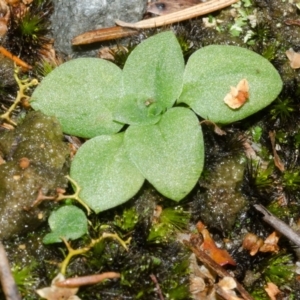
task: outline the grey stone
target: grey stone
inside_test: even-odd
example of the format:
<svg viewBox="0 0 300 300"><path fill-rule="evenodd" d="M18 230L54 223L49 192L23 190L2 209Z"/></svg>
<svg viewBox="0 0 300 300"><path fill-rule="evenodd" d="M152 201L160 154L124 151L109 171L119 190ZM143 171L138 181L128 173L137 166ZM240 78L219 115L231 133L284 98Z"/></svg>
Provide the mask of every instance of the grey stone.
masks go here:
<svg viewBox="0 0 300 300"><path fill-rule="evenodd" d="M141 20L146 8L147 0L75 0L71 1L67 0L53 0L54 6L54 12L51 19L52 24L53 36L55 43L54 45L55 49L67 55L80 56L79 52L85 53L85 51L80 51L80 48L72 48L71 41L74 37L88 31L101 28L114 26L114 22L117 18L127 22L135 22Z"/></svg>

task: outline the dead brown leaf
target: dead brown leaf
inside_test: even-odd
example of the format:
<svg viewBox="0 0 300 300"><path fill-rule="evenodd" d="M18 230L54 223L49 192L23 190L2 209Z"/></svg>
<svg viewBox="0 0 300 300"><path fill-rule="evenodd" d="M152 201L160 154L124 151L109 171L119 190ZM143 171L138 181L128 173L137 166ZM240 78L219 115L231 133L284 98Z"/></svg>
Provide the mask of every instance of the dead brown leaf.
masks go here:
<svg viewBox="0 0 300 300"><path fill-rule="evenodd" d="M204 291L206 289L206 285L203 278L199 277L192 277L190 280L190 292L193 294L197 294Z"/></svg>
<svg viewBox="0 0 300 300"><path fill-rule="evenodd" d="M290 65L292 69L296 69L300 68L300 53L295 52L291 47L290 49L286 51L286 55L288 58L290 62Z"/></svg>
<svg viewBox="0 0 300 300"><path fill-rule="evenodd" d="M57 288L56 283L64 280L65 279L63 275L60 272L52 281L51 286L36 290L36 293L41 297L48 300L55 300L60 299L71 300L80 300L80 298L75 294L78 292L78 288L64 288L58 287Z"/></svg>
<svg viewBox="0 0 300 300"><path fill-rule="evenodd" d="M243 241L242 247L247 250L250 251L250 255L253 256L259 251L262 252L273 252L278 253L279 249L278 243L279 237L278 233L275 231L267 237L264 241L253 233L247 233Z"/></svg>
<svg viewBox="0 0 300 300"><path fill-rule="evenodd" d="M244 300L241 298L237 297L237 296L234 290L237 286L236 282L235 281L232 277L225 277L219 281L217 285L222 289L222 291L221 296L227 300Z"/></svg>
<svg viewBox="0 0 300 300"><path fill-rule="evenodd" d="M260 247L259 251L262 252L273 252L277 253L279 251L278 240L279 242L279 237L277 232L275 230L273 233L268 236L265 240L263 245Z"/></svg>
<svg viewBox="0 0 300 300"><path fill-rule="evenodd" d="M242 79L237 85L236 87L231 86L230 88L230 92L225 96L224 101L229 107L233 109L237 109L244 105L244 104L249 98L249 84L247 80L246 79Z"/></svg>
<svg viewBox="0 0 300 300"><path fill-rule="evenodd" d="M206 253L209 256L217 263L221 266L228 264L235 266L237 264L236 263L226 250L218 248L210 235L209 231L205 228L203 223L199 222L197 224L197 230L201 233L203 238L203 242L200 247L200 249Z"/></svg>
<svg viewBox="0 0 300 300"><path fill-rule="evenodd" d="M113 53L113 51L108 47L103 47L105 48L100 49L98 53L98 57L104 59L112 61L116 60L115 59Z"/></svg>
<svg viewBox="0 0 300 300"><path fill-rule="evenodd" d="M218 135L223 136L221 135L226 135L227 133L223 130L215 123L209 120L204 120L200 122L200 124L204 124L203 123L208 125L212 125L214 128L214 132Z"/></svg>
<svg viewBox="0 0 300 300"><path fill-rule="evenodd" d="M260 248L263 244L264 243L263 240L254 234L252 233L247 233L243 240L242 247L246 250L250 251L250 255L253 256L258 252Z"/></svg>
<svg viewBox="0 0 300 300"><path fill-rule="evenodd" d="M271 300L276 300L276 295L280 294L280 291L278 287L274 283L270 282L268 282L267 285L268 286L264 288Z"/></svg>

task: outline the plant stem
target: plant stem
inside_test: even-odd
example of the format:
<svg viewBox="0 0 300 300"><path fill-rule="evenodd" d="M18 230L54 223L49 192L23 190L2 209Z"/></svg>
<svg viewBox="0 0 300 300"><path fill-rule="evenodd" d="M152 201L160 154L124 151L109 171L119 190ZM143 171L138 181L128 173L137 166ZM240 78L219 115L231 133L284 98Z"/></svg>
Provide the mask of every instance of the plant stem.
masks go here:
<svg viewBox="0 0 300 300"><path fill-rule="evenodd" d="M82 199L79 196L79 194L81 190L80 186L78 185L76 181L71 178L71 177L67 175L66 177L72 184L75 188L75 193L72 195L65 195L59 194L59 196L54 200L59 201L69 199L73 199L80 203L87 211L87 214L90 215L91 211L91 210L86 203L84 203Z"/></svg>
<svg viewBox="0 0 300 300"><path fill-rule="evenodd" d="M0 119L3 119L16 126L17 124L11 120L10 115L11 113L15 108L21 101L23 99L29 99L29 96L26 96L25 93L28 88L32 86L34 86L38 84L38 80L36 79L29 80L31 79L20 80L18 76L19 70L20 69L16 67L14 73L14 77L19 87L19 91L17 92L17 96L14 102L11 106L4 114L0 115Z"/></svg>
<svg viewBox="0 0 300 300"><path fill-rule="evenodd" d="M112 238L116 240L128 251L128 249L127 244L130 242L131 238L125 241L120 238L117 234L108 233L104 232L100 238L96 239L92 239L90 244L87 246L83 248L79 249L73 249L66 239L62 238L63 241L66 246L68 251L68 255L65 258L61 265L61 272L64 276L66 272L66 269L72 257L76 255L80 255L85 253L87 252L98 243L104 239L107 238Z"/></svg>

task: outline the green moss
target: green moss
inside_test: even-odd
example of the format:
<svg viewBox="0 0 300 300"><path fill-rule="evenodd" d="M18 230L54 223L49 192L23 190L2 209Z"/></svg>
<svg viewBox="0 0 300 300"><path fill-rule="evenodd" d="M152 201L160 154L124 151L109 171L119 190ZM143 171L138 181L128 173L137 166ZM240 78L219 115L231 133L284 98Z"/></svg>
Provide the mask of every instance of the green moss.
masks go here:
<svg viewBox="0 0 300 300"><path fill-rule="evenodd" d="M134 207L132 207L128 209L124 209L122 216L115 216L114 220L114 224L122 230L127 231L131 231L137 223L139 218L138 219L138 215Z"/></svg>
<svg viewBox="0 0 300 300"><path fill-rule="evenodd" d="M299 132L295 134L294 137L294 142L297 149L300 145L300 132Z"/></svg>
<svg viewBox="0 0 300 300"><path fill-rule="evenodd" d="M300 176L299 171L285 171L283 175L283 186L288 189L293 190L299 190L300 188Z"/></svg>
<svg viewBox="0 0 300 300"><path fill-rule="evenodd" d="M295 271L295 267L293 263L292 264L293 259L292 255L288 254L284 252L277 253L266 258L262 261L258 265L256 270L259 275L260 272L261 276L252 286L251 289L251 294L255 300L265 300L269 299L266 292L264 288L266 287L268 282L271 282L276 285L282 292L284 291L286 299L294 299Z"/></svg>
<svg viewBox="0 0 300 300"><path fill-rule="evenodd" d="M266 188L270 187L273 183L273 181L272 174L274 170L274 166L273 163L270 163L266 166L268 167L263 167L257 162L254 163L257 164L257 172L255 180L255 185L259 188Z"/></svg>
<svg viewBox="0 0 300 300"><path fill-rule="evenodd" d="M292 99L287 99L281 100L283 99L279 99L275 101L270 112L272 116L273 119L277 119L278 118L284 121L288 120L291 116L291 115L295 110L294 106L291 100Z"/></svg>
<svg viewBox="0 0 300 300"><path fill-rule="evenodd" d="M178 206L174 208L168 208L162 209L161 213L157 219L152 226L147 240L152 243L169 242L175 238L176 233L181 231L187 228L188 222L190 218L190 213L183 210L183 207Z"/></svg>
<svg viewBox="0 0 300 300"><path fill-rule="evenodd" d="M266 281L272 282L278 286L285 285L290 285L295 277L295 268L293 264L292 263L292 256L290 255L285 254L281 253L273 256L263 263L264 266L265 264L265 269L263 271L263 276L265 277Z"/></svg>
<svg viewBox="0 0 300 300"><path fill-rule="evenodd" d="M5 45L7 47L14 53L16 53L27 62L34 65L34 62L38 61L41 56L40 51L44 50L48 51L47 47L49 47L50 41L48 36L50 27L50 16L53 10L53 3L49 0L34 0L28 7L28 9L24 16L21 18L12 14L11 19L11 25L7 34L8 38Z"/></svg>
<svg viewBox="0 0 300 300"><path fill-rule="evenodd" d="M275 59L276 55L277 48L276 45L272 44L274 45L268 45L264 48L262 52L262 56L266 58L267 60L272 61Z"/></svg>
<svg viewBox="0 0 300 300"><path fill-rule="evenodd" d="M288 170L284 171L282 178L282 183L283 189L285 193L290 199L298 201L300 194L300 172L299 168L295 168Z"/></svg>
<svg viewBox="0 0 300 300"><path fill-rule="evenodd" d="M38 264L36 260L32 260L28 265L23 266L13 265L12 270L12 274L14 278L16 284L21 294L27 298L28 294L32 293L33 292L32 287L36 285L39 280L36 273L37 265Z"/></svg>
<svg viewBox="0 0 300 300"><path fill-rule="evenodd" d="M262 127L258 126L254 126L256 127L251 128L251 132L252 138L255 143L259 143L260 139L262 135L262 129L263 131Z"/></svg>
<svg viewBox="0 0 300 300"><path fill-rule="evenodd" d="M261 286L260 288L254 289L256 290L252 292L251 295L255 300L269 300L270 298L266 292Z"/></svg>
<svg viewBox="0 0 300 300"><path fill-rule="evenodd" d="M37 16L31 16L30 14L26 14L21 23L20 22L20 26L21 34L24 36L30 37L34 40L35 39L37 39L37 35L41 30L43 28L39 28L39 24L42 20Z"/></svg>
<svg viewBox="0 0 300 300"><path fill-rule="evenodd" d="M278 201L273 201L269 206L268 204L267 209L273 214L277 217L281 219L286 219L286 218L290 219L296 217L298 213L298 209L297 205L293 204L287 205L284 206L278 203Z"/></svg>

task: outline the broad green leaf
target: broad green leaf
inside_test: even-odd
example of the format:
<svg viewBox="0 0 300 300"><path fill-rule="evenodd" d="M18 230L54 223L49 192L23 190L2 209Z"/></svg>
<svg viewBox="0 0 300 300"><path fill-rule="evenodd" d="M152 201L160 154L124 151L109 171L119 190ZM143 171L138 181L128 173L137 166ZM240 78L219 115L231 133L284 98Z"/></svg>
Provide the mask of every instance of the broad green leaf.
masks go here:
<svg viewBox="0 0 300 300"><path fill-rule="evenodd" d="M160 193L169 198L178 201L185 197L192 189L197 182L203 169L204 151L202 132L197 118L193 112L186 108L172 108L165 113L157 124L153 125L135 126L133 125L128 128L125 134L125 146L129 156L144 176Z"/></svg>
<svg viewBox="0 0 300 300"><path fill-rule="evenodd" d="M87 220L86 216L83 211L75 206L68 205L62 207L55 211L53 211L48 220L50 228L52 232L48 234L43 238L43 243L48 244L62 242L62 236L67 240L74 240L79 238L87 233L88 229L87 224Z"/></svg>
<svg viewBox="0 0 300 300"><path fill-rule="evenodd" d="M146 40L137 46L130 55L127 60L123 70L123 83L125 96L115 116L116 120L128 124L153 124L159 121L162 112L171 107L180 95L182 88L182 81L184 69L184 61L181 49L173 32L165 32L156 35Z"/></svg>
<svg viewBox="0 0 300 300"><path fill-rule="evenodd" d="M185 70L183 87L183 91L178 102L183 102L187 104L198 114L202 117L221 124L226 124L243 119L269 105L278 95L282 88L282 82L278 73L269 61L257 54L249 50L240 47L232 46L224 46L211 45L203 48L197 51L190 57ZM230 109L224 102L224 98L230 91L231 86L235 87L242 79L246 79L249 84L249 98L243 106L238 109Z"/></svg>
<svg viewBox="0 0 300 300"><path fill-rule="evenodd" d="M122 71L117 66L110 62L95 58L78 58L63 64L50 73L35 90L32 96L31 106L36 110L40 110L47 115L52 115L56 116L62 125L63 131L69 134L84 137L92 137L103 134L110 134L118 132L121 129L122 125L114 121L111 114L121 98L122 90L121 85Z"/></svg>
<svg viewBox="0 0 300 300"><path fill-rule="evenodd" d="M81 188L80 197L87 205L97 213L114 207L123 203L135 195L139 190L144 182L144 178L139 171L129 159L126 153L123 141L124 133L112 135L105 135L94 138L88 141L80 147L72 162L70 174L72 178L76 181Z"/></svg>

